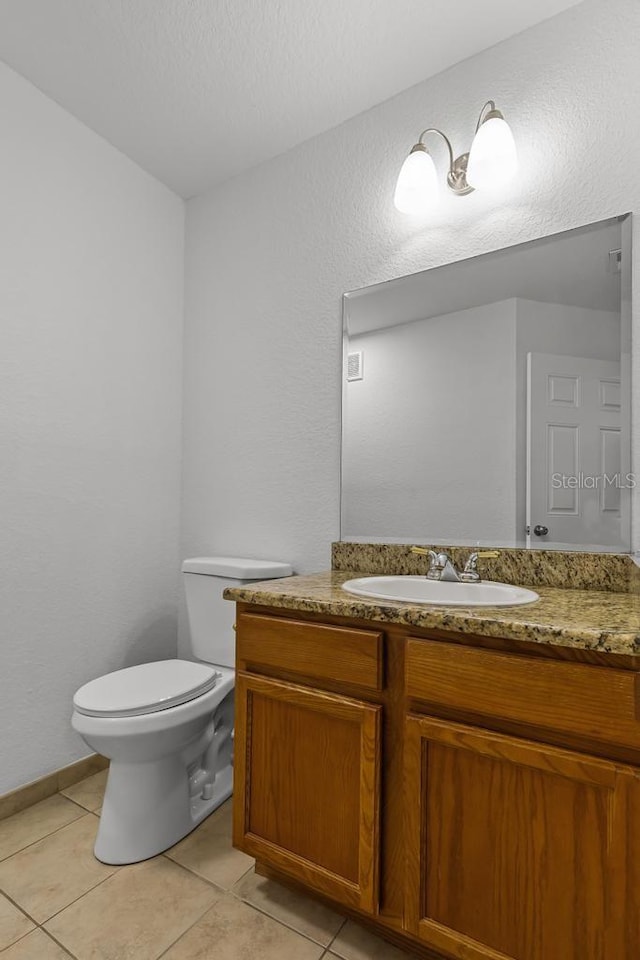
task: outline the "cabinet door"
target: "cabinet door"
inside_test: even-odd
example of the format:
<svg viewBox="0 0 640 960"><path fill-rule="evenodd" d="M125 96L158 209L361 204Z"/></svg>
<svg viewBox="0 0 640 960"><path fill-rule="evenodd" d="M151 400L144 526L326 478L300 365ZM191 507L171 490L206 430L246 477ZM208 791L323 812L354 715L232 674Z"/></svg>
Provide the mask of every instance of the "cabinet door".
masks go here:
<svg viewBox="0 0 640 960"><path fill-rule="evenodd" d="M632 960L637 958L635 914L627 890L627 802L638 803L638 781L635 769L571 752L470 727L411 715L406 724L405 761L407 856L405 929L446 955L463 960Z"/></svg>
<svg viewBox="0 0 640 960"><path fill-rule="evenodd" d="M241 673L237 676L236 703L235 756L245 761L235 767L234 842L242 850L343 903L373 912L377 909L378 883L378 843L381 707L340 696L303 688L292 684Z"/></svg>

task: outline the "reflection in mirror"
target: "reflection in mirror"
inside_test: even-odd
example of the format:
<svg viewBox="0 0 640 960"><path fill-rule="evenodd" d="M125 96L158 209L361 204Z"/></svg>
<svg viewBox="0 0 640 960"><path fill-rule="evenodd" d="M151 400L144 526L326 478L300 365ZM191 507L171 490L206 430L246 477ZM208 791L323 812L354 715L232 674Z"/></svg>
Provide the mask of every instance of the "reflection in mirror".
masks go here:
<svg viewBox="0 0 640 960"><path fill-rule="evenodd" d="M345 294L344 303L343 445L342 458L342 536L343 540L490 545L626 552L630 550L630 507L635 480L631 472L630 431L631 305L630 219L628 215Z"/></svg>

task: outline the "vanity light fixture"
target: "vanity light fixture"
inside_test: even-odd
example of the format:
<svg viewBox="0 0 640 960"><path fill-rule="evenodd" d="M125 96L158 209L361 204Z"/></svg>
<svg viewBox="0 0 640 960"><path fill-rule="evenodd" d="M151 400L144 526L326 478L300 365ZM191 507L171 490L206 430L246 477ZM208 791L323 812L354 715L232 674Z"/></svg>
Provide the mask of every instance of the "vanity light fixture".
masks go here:
<svg viewBox="0 0 640 960"><path fill-rule="evenodd" d="M473 142L469 153L465 153L455 159L451 142L443 132L435 128L425 129L405 160L399 174L394 197L395 207L402 212L410 214L423 214L429 212L436 203L439 191L438 179L435 164L424 142L426 134L436 134L446 142L449 155L448 186L457 196L463 196L477 189L498 189L511 181L517 173L517 154L514 138L509 126L493 101L489 100L484 105L480 113Z"/></svg>

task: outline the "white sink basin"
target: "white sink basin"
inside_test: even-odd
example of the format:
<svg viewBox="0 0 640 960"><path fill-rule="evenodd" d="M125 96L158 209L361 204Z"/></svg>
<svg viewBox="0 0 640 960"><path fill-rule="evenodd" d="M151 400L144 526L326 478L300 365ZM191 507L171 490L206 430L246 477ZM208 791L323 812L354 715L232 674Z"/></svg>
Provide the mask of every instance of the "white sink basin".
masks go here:
<svg viewBox="0 0 640 960"><path fill-rule="evenodd" d="M539 599L539 595L531 590L503 583L488 581L468 583L429 580L422 576L375 576L353 579L344 583L342 589L351 594L372 598L451 607L457 606L474 607L513 606L531 603Z"/></svg>

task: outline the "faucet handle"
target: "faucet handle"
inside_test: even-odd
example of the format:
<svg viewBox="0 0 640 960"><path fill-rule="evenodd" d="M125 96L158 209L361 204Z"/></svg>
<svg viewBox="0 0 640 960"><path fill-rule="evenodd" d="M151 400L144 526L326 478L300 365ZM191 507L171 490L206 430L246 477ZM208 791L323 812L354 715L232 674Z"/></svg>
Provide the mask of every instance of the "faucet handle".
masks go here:
<svg viewBox="0 0 640 960"><path fill-rule="evenodd" d="M476 582L481 579L477 569L477 563L479 559L486 559L497 558L499 555L499 551L491 550L485 551L476 551L472 552L467 560L463 571L460 575L460 579L464 582Z"/></svg>
<svg viewBox="0 0 640 960"><path fill-rule="evenodd" d="M410 552L422 556L427 556L429 559L429 567L426 576L429 579L440 579L440 572L443 568L447 559L446 554L438 554L431 549L414 546L410 548Z"/></svg>

